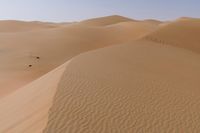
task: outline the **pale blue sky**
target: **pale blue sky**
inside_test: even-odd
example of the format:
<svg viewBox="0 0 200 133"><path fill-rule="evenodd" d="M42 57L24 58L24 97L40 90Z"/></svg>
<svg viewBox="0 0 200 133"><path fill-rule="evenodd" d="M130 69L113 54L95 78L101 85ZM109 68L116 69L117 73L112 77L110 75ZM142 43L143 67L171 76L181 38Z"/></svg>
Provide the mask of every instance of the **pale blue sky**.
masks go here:
<svg viewBox="0 0 200 133"><path fill-rule="evenodd" d="M200 18L200 0L0 0L0 19L3 20L7 19L28 20L33 21L31 20L48 21L55 21L59 22L64 21L77 21L89 18L112 15L114 14L121 15L129 17L136 19L146 19L150 18L164 20L174 19L182 16L195 17Z"/></svg>

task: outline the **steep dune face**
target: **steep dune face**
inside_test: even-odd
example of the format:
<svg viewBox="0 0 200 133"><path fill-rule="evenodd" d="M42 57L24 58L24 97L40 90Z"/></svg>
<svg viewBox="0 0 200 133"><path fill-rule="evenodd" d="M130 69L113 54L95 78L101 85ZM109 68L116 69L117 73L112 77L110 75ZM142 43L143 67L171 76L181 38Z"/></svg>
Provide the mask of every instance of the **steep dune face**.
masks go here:
<svg viewBox="0 0 200 133"><path fill-rule="evenodd" d="M72 60L66 69L59 84L50 113L48 124L44 131L46 133L55 132L64 133L68 132L73 133L93 133L124 132L128 133L139 132L153 133L168 132L187 132L198 133L200 130L199 118L200 107L199 90L200 84L198 79L200 78L200 55L192 52L185 50L169 46L165 47L161 44L150 42L135 42L134 44L117 46L106 48L85 54L79 56Z"/></svg>
<svg viewBox="0 0 200 133"><path fill-rule="evenodd" d="M21 32L13 33L1 33L0 40L0 64L1 62L0 71L0 94L1 96L13 91L14 90L21 87L53 69L67 61L73 57L83 52L100 48L112 45L121 44L137 39L141 36L155 30L156 26L149 24L143 24L143 22L123 22L125 23L114 24L109 26L97 27L86 25L79 23L71 24L63 26L60 25L56 28L49 28L45 30ZM112 21L116 23L119 21ZM103 20L99 20L100 22ZM12 82L12 84L8 83Z"/></svg>
<svg viewBox="0 0 200 133"><path fill-rule="evenodd" d="M5 97L0 100L0 132L3 133L23 133L21 132L28 133L41 133L45 126L46 126L48 118L48 112L50 107L51 107L54 94L56 92L57 84L58 84L67 64L68 63L66 63L49 73L40 78L28 85Z"/></svg>
<svg viewBox="0 0 200 133"><path fill-rule="evenodd" d="M191 50L199 53L200 51L200 44L199 46L200 38L200 19L188 18L182 18L175 21L163 26L156 31L146 37L146 39L164 44L168 44L179 47L189 49Z"/></svg>
<svg viewBox="0 0 200 133"><path fill-rule="evenodd" d="M122 16L114 15L112 16L110 16L97 18L86 20L81 22L82 24L96 26L102 26L114 24L122 22L132 21L136 21Z"/></svg>

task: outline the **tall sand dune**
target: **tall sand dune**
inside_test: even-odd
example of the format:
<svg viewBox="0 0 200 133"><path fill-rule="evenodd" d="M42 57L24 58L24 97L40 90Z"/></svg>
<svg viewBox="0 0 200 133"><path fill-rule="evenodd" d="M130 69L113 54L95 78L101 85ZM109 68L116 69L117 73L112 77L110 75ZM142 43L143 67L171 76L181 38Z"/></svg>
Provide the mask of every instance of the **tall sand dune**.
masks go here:
<svg viewBox="0 0 200 133"><path fill-rule="evenodd" d="M159 133L163 132L170 133L184 132L193 133L198 133L200 130L200 108L199 89L200 85L199 81L200 75L200 55L189 51L169 46L166 47L158 43L142 42L134 42L136 44L116 46L99 50L78 56L72 60L66 69L61 79L50 111L48 124L44 131L46 133L105 133L123 133L138 133L142 132L149 133Z"/></svg>

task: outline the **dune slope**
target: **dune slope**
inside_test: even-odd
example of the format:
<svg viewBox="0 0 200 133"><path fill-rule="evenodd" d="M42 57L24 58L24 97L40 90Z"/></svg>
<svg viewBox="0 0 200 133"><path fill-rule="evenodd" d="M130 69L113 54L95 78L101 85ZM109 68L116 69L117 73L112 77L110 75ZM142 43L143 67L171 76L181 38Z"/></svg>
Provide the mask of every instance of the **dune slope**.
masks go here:
<svg viewBox="0 0 200 133"><path fill-rule="evenodd" d="M159 28L154 32L146 36L145 39L146 39L164 44L167 44L191 50L199 53L200 51L200 44L199 46L200 38L200 19L190 18L180 18L182 19L177 19L176 21L169 23Z"/></svg>
<svg viewBox="0 0 200 133"><path fill-rule="evenodd" d="M86 20L81 22L82 24L96 26L102 26L114 24L122 22L132 21L136 21L122 16L116 15L112 15L114 16L109 16L97 18Z"/></svg>
<svg viewBox="0 0 200 133"><path fill-rule="evenodd" d="M177 132L187 132L198 133L200 130L199 118L200 107L199 90L200 84L198 79L200 78L200 55L186 50L170 46L166 46L156 43L144 41L146 42L135 42L134 44L117 46L106 48L85 54L79 56L72 60L66 69L60 82L51 108L49 117L48 124L44 131L46 133L54 132L65 133L94 133L122 132L131 133L135 132L156 133L164 132L168 133Z"/></svg>
<svg viewBox="0 0 200 133"><path fill-rule="evenodd" d="M66 63L40 78L28 85L5 97L0 100L0 132L3 133L41 133L45 126L46 126L48 118L48 111L52 104L53 97L56 91L57 85L58 84L67 64L68 63Z"/></svg>

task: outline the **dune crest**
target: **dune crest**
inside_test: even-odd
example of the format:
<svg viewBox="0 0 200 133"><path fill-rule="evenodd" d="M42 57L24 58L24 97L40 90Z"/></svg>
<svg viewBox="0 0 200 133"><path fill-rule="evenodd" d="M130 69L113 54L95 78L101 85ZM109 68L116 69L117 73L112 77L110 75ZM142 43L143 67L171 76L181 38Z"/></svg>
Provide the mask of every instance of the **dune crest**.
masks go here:
<svg viewBox="0 0 200 133"><path fill-rule="evenodd" d="M136 21L134 20L132 20L132 19L117 15L112 15L114 16L109 16L97 18L86 20L81 22L82 24L96 26L102 26L114 24L122 22L132 21Z"/></svg>

